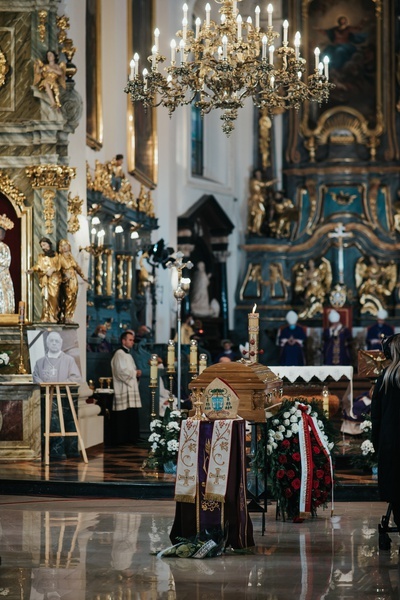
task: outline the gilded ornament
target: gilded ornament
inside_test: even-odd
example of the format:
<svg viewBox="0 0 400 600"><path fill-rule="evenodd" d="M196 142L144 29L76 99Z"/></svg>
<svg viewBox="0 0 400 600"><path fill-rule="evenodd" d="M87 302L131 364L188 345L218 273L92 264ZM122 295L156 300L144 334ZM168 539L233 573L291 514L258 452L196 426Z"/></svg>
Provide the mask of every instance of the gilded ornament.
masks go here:
<svg viewBox="0 0 400 600"><path fill-rule="evenodd" d="M6 58L3 52L1 50L0 53L0 87L1 87L5 84L6 76L9 71L10 67L7 63Z"/></svg>
<svg viewBox="0 0 400 600"><path fill-rule="evenodd" d="M72 233L76 233L80 229L80 225L79 221L78 216L82 214L82 206L84 201L78 195L73 198L69 191L68 198L68 211L72 214L68 222L68 232Z"/></svg>
<svg viewBox="0 0 400 600"><path fill-rule="evenodd" d="M43 213L45 224L45 229L46 233L51 234L53 231L53 223L55 216L55 209L54 200L57 192L53 189L43 189Z"/></svg>
<svg viewBox="0 0 400 600"><path fill-rule="evenodd" d="M38 26L39 38L42 44L43 42L44 44L46 34L47 14L48 14L46 10L40 10L38 13L39 22Z"/></svg>
<svg viewBox="0 0 400 600"><path fill-rule="evenodd" d="M357 261L355 269L355 280L361 306L361 314L369 313L376 316L379 310L386 309L388 300L396 286L397 276L397 266L393 260L387 263L379 263L373 255L368 258L364 257L360 257Z"/></svg>
<svg viewBox="0 0 400 600"><path fill-rule="evenodd" d="M323 256L318 266L313 259L309 259L308 264L302 263L297 263L294 268L293 271L295 281L294 286L294 292L298 294L303 299L305 306L303 310L299 315L300 319L311 318L315 315L322 313L326 295L330 292L332 283L332 271L330 262L326 259Z"/></svg>
<svg viewBox="0 0 400 600"><path fill-rule="evenodd" d="M7 174L0 170L0 188L3 193L14 203L21 209L24 208L24 204L26 200L25 195L17 189L12 181Z"/></svg>

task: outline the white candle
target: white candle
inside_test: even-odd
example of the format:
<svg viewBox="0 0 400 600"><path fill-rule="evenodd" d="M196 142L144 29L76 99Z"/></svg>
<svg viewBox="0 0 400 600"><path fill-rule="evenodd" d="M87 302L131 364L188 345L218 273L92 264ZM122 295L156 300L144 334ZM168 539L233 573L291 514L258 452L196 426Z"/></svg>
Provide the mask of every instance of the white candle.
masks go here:
<svg viewBox="0 0 400 600"><path fill-rule="evenodd" d="M170 43L171 53L171 63L173 64L175 63L176 55L176 43L175 39L172 39Z"/></svg>
<svg viewBox="0 0 400 600"><path fill-rule="evenodd" d="M252 362L256 362L257 360L258 349L259 327L259 314L255 312L258 305L255 304L251 313L248 314L248 323L249 345L249 357Z"/></svg>
<svg viewBox="0 0 400 600"><path fill-rule="evenodd" d="M320 51L318 47L316 47L314 51L315 57L315 69L318 70L319 61Z"/></svg>
<svg viewBox="0 0 400 600"><path fill-rule="evenodd" d="M223 13L222 13L220 18L221 24L222 25L224 25L226 21L226 15Z"/></svg>
<svg viewBox="0 0 400 600"><path fill-rule="evenodd" d="M190 346L189 363L189 369L192 373L197 371L197 358L198 344L196 340L191 340Z"/></svg>
<svg viewBox="0 0 400 600"><path fill-rule="evenodd" d="M272 76L271 75L270 80L271 89L274 89L275 82L275 78L276 77Z"/></svg>
<svg viewBox="0 0 400 600"><path fill-rule="evenodd" d="M133 59L131 59L130 64L130 75L129 79L132 80L134 79L134 64L135 64Z"/></svg>
<svg viewBox="0 0 400 600"><path fill-rule="evenodd" d="M237 0L233 0L233 16L235 16L237 12Z"/></svg>
<svg viewBox="0 0 400 600"><path fill-rule="evenodd" d="M269 62L271 66L273 65L274 57L274 47L272 44L269 48Z"/></svg>
<svg viewBox="0 0 400 600"><path fill-rule="evenodd" d="M301 37L300 32L296 32L294 40L295 52L295 58L298 59L300 54L299 49L300 49L300 45Z"/></svg>
<svg viewBox="0 0 400 600"><path fill-rule="evenodd" d="M327 80L329 79L329 57L327 56L325 56L323 60L324 64L324 74Z"/></svg>
<svg viewBox="0 0 400 600"><path fill-rule="evenodd" d="M156 61L157 49L155 45L152 48L152 70L155 70L156 68Z"/></svg>
<svg viewBox="0 0 400 600"><path fill-rule="evenodd" d="M158 375L158 359L157 355L153 354L151 357L150 364L150 384L153 385L157 385Z"/></svg>
<svg viewBox="0 0 400 600"><path fill-rule="evenodd" d="M22 301L20 301L18 307L18 322L23 324L25 320L25 303Z"/></svg>
<svg viewBox="0 0 400 600"><path fill-rule="evenodd" d="M267 42L268 41L266 36L264 35L262 39L262 60L266 60Z"/></svg>
<svg viewBox="0 0 400 600"><path fill-rule="evenodd" d="M237 24L237 36L239 43L242 39L242 17L239 13L236 20Z"/></svg>
<svg viewBox="0 0 400 600"><path fill-rule="evenodd" d="M185 3L184 3L182 8L183 10L183 18L186 18L187 20L188 14L188 5Z"/></svg>
<svg viewBox="0 0 400 600"><path fill-rule="evenodd" d="M168 344L167 361L167 366L169 370L171 370L175 368L175 344L173 340L169 340Z"/></svg>
<svg viewBox="0 0 400 600"><path fill-rule="evenodd" d="M148 82L147 80L148 74L148 70L145 68L144 68L142 73L143 75L144 87L144 91L146 91L148 86Z"/></svg>
<svg viewBox="0 0 400 600"><path fill-rule="evenodd" d="M255 9L255 26L257 31L259 30L260 26L260 7L257 5Z"/></svg>
<svg viewBox="0 0 400 600"><path fill-rule="evenodd" d="M284 20L283 25L283 43L286 44L287 44L288 40L288 30L289 24L287 20Z"/></svg>
<svg viewBox="0 0 400 600"><path fill-rule="evenodd" d="M267 8L268 18L268 27L272 27L272 18L273 8L272 4L268 4Z"/></svg>
<svg viewBox="0 0 400 600"><path fill-rule="evenodd" d="M187 18L184 18L182 21L182 34L183 40L187 41L186 40L187 34L187 27L188 23Z"/></svg>
<svg viewBox="0 0 400 600"><path fill-rule="evenodd" d="M222 38L223 57L224 60L227 60L227 47L228 39L226 35L225 34Z"/></svg>
<svg viewBox="0 0 400 600"><path fill-rule="evenodd" d="M223 51L221 46L219 46L217 50L218 55L218 59L221 60L222 60L223 56Z"/></svg>
<svg viewBox="0 0 400 600"><path fill-rule="evenodd" d="M196 28L195 31L195 39L197 40L199 36L200 31L201 19L198 17L197 16L195 23Z"/></svg>
<svg viewBox="0 0 400 600"><path fill-rule="evenodd" d="M184 62L185 53L184 51L185 47L185 43L184 40L181 40L179 45L180 49L180 60L181 66Z"/></svg>
<svg viewBox="0 0 400 600"><path fill-rule="evenodd" d="M139 57L138 53L135 53L134 56L134 77L138 76L139 72L138 68L139 64Z"/></svg>
<svg viewBox="0 0 400 600"><path fill-rule="evenodd" d="M211 8L209 3L207 3L205 8L206 12L206 27L209 27L210 25L210 14Z"/></svg>
<svg viewBox="0 0 400 600"><path fill-rule="evenodd" d="M158 28L157 27L154 31L154 45L156 46L157 52L159 49L159 40L160 32Z"/></svg>
<svg viewBox="0 0 400 600"><path fill-rule="evenodd" d="M252 25L252 19L250 15L247 19L247 24L248 30L247 28L248 34L250 34Z"/></svg>
<svg viewBox="0 0 400 600"><path fill-rule="evenodd" d="M322 62L319 62L318 67L319 75L322 76L324 71L324 66Z"/></svg>
<svg viewBox="0 0 400 600"><path fill-rule="evenodd" d="M205 354L200 354L199 365L199 376L207 367L207 355Z"/></svg>

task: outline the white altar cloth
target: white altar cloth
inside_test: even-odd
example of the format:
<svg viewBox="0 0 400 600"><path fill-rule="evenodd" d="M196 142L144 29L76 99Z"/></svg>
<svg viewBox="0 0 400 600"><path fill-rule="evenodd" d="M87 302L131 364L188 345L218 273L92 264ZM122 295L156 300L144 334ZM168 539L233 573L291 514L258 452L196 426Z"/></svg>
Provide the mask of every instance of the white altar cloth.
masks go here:
<svg viewBox="0 0 400 600"><path fill-rule="evenodd" d="M332 366L322 365L320 366L269 366L269 369L276 375L281 378L286 378L292 383L299 379L309 382L314 377L318 378L319 381L324 382L330 377L336 381L345 376L349 381L349 399L351 406L353 401L353 372L354 370L352 366L346 366L338 365Z"/></svg>

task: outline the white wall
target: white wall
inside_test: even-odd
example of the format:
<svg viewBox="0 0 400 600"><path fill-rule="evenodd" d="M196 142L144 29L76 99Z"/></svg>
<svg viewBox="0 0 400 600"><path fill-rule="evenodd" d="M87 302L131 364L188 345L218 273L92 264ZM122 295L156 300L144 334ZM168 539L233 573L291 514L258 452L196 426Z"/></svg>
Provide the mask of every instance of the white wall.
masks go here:
<svg viewBox="0 0 400 600"><path fill-rule="evenodd" d="M246 228L248 182L253 166L252 148L253 108L250 102L240 113L234 132L227 139L220 129L219 115L209 115L205 117L206 143L207 148L206 163L210 180L190 178L190 108L179 108L170 120L166 109L157 109L157 127L159 147L158 185L153 194L159 227L153 234L153 243L163 237L167 245L177 248L177 218L204 194L213 194L236 227L229 239L231 255L228 260L229 328L233 328L233 315L238 273L241 269L239 247L243 241ZM127 154L127 95L123 92L128 72L127 41L127 0L102 0L102 76L104 133L103 148L97 152L86 146L86 108L84 104L83 117L75 134L70 136L70 164L77 167L77 178L70 187L72 192L86 198L86 159L92 169L96 159L105 163L118 153ZM75 78L77 90L85 101L85 3L81 0L66 0L61 4L60 15L63 11L71 18L69 34L77 48L73 63L79 68ZM169 63L170 41L179 28L182 11L182 0L156 0L156 14L155 23L160 29L160 49ZM175 327L173 310L175 306L170 270L159 268L157 274L159 293L162 289L162 296L157 307L157 341L165 343L168 339L171 327ZM83 293L79 301L80 343L84 343L86 316L85 298ZM89 244L87 221L83 219L83 228L73 239L76 256L78 247ZM134 192L138 193L140 185L135 179L130 177Z"/></svg>

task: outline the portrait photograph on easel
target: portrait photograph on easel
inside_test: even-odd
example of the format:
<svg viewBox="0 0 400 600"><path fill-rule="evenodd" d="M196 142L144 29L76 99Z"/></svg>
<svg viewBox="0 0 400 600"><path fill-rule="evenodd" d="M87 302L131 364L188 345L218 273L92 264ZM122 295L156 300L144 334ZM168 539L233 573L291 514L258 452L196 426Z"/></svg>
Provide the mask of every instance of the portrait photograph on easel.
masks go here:
<svg viewBox="0 0 400 600"><path fill-rule="evenodd" d="M78 340L76 331L64 330L64 331L36 329L28 331L29 354L33 381L36 383L57 382L80 382L82 378L80 364Z"/></svg>

